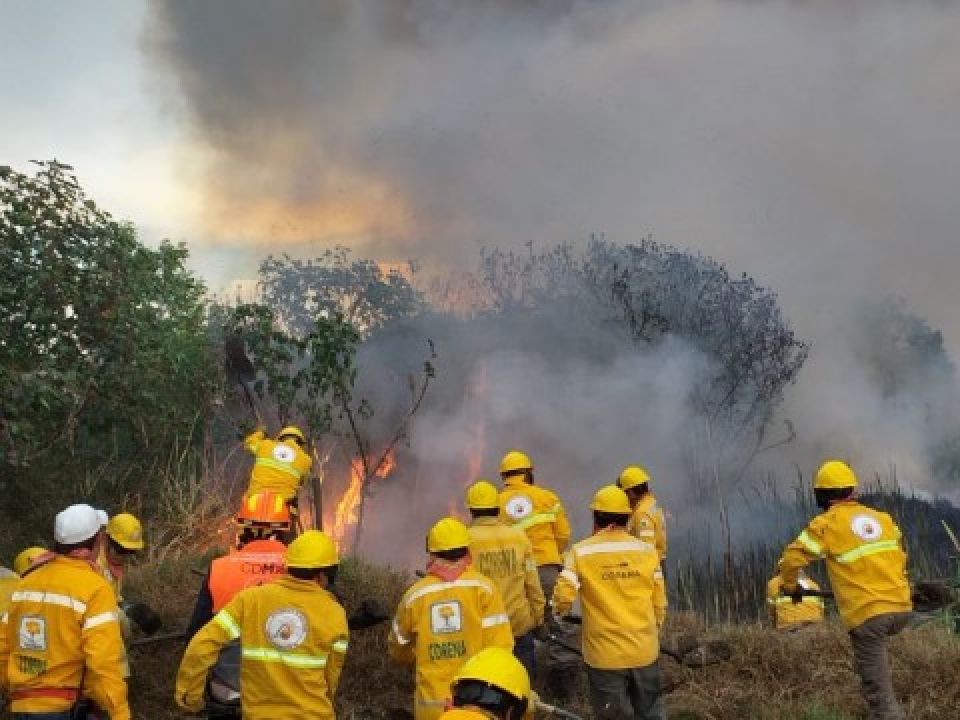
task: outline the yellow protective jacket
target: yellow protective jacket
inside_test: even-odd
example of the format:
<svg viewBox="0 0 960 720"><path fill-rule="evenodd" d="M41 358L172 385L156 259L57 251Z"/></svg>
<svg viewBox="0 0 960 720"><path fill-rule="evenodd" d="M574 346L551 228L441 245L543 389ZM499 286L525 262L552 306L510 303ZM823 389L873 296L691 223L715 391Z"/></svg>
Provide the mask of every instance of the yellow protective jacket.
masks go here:
<svg viewBox="0 0 960 720"><path fill-rule="evenodd" d="M4 668L3 681L11 694L13 713L63 712L74 704L74 700L62 696L62 691L76 690L92 700L115 720L131 720L126 684L121 674L122 645L113 590L89 561L57 555L32 571L15 587L9 607L0 625L0 665ZM36 693L34 697L17 698L18 691ZM42 695L50 689L60 690L61 696Z"/></svg>
<svg viewBox="0 0 960 720"><path fill-rule="evenodd" d="M7 612L12 594L16 586L20 580L20 576L11 570L6 568L0 567L0 615Z"/></svg>
<svg viewBox="0 0 960 720"><path fill-rule="evenodd" d="M767 584L767 602L771 620L775 628L779 630L788 629L799 625L822 622L824 618L824 600L819 597L804 597L801 602L795 604L789 596L782 595L782 582L779 576L775 576ZM803 589L820 590L819 585L814 581L801 572L797 582Z"/></svg>
<svg viewBox="0 0 960 720"><path fill-rule="evenodd" d="M567 554L554 591L552 606L557 617L567 614L579 593L582 606L582 645L584 662L591 667L602 669L620 669L644 667L656 662L659 652L659 628L665 620L667 602L659 557L653 545L637 539L624 529L611 527L603 530L575 544Z"/></svg>
<svg viewBox="0 0 960 720"><path fill-rule="evenodd" d="M628 524L628 530L640 540L654 544L662 562L667 556L667 540L665 516L663 511L652 492L647 492L638 502L634 509Z"/></svg>
<svg viewBox="0 0 960 720"><path fill-rule="evenodd" d="M251 473L247 495L268 491L280 493L287 499L295 498L302 481L312 467L312 458L294 443L282 443L266 437L262 430L258 430L245 437L244 445L255 457L254 465Z"/></svg>
<svg viewBox="0 0 960 720"><path fill-rule="evenodd" d="M345 611L332 594L313 581L301 580L286 575L268 584L249 588L240 592L208 623L196 634L187 647L177 675L175 701L186 710L199 711L204 706L204 687L207 673L217 660L221 647L238 637L241 645L241 703L244 720L302 720L307 717L334 719L334 699L348 645L348 629Z"/></svg>
<svg viewBox="0 0 960 720"><path fill-rule="evenodd" d="M852 629L878 614L910 611L912 607L906 569L906 555L901 544L901 532L889 515L865 506L854 500L836 502L825 512L815 517L797 539L787 546L781 559L780 578L784 588L791 590L796 586L800 569L817 559L825 559L830 584L835 596L841 618L847 628Z"/></svg>
<svg viewBox="0 0 960 720"><path fill-rule="evenodd" d="M567 547L570 536L570 525L564 508L558 496L550 490L541 486L527 483L519 476L511 476L506 479L504 488L499 495L501 515L512 525L525 531L532 545L536 565L561 564L562 560L561 554Z"/></svg>
<svg viewBox="0 0 960 720"><path fill-rule="evenodd" d="M512 650L513 644L509 618L506 613L499 592L491 580L475 570L468 569L454 580L444 581L431 574L415 583L406 591L398 606L388 640L388 652L395 661L405 664L415 664L415 720L433 720L443 713L445 700L450 697L450 684L459 667L471 656L487 647L496 646Z"/></svg>
<svg viewBox="0 0 960 720"><path fill-rule="evenodd" d="M523 531L507 525L498 518L480 517L474 519L469 528L471 554L475 569L492 580L500 592L511 626L514 638L526 634L543 622L545 599L540 583L531 543Z"/></svg>

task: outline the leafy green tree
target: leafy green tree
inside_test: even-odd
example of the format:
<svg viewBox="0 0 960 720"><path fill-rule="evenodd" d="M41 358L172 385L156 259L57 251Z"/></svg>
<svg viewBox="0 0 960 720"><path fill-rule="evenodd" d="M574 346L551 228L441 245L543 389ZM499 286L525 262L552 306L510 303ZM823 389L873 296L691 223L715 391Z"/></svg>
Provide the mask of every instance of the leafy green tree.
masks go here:
<svg viewBox="0 0 960 720"><path fill-rule="evenodd" d="M39 163L35 175L0 166L0 464L8 481L59 478L114 458L143 471L173 446L197 440L210 404L219 391L219 363L213 360L205 334L205 286L186 269L187 248L162 241L155 249L140 243L132 225L118 221L87 198L70 166L55 161Z"/></svg>

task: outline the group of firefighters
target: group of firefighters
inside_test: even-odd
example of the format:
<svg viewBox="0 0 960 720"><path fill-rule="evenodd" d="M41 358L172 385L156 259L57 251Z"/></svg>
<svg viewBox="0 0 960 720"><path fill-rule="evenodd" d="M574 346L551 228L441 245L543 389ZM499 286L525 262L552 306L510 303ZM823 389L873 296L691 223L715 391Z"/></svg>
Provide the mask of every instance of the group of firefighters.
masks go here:
<svg viewBox="0 0 960 720"><path fill-rule="evenodd" d="M399 600L386 643L392 660L413 667L415 720L520 720L540 702L530 683L537 671L537 642L546 643L543 689L554 702L566 699L577 666L584 664L594 716L664 719L658 656L667 607L663 568L668 547L664 513L651 491L649 474L639 465L626 466L614 483L596 489L591 504L593 533L573 545L567 513L557 494L535 481L533 462L525 453L513 449L500 464L501 487L480 479L466 490L469 526L453 516L440 519L426 533L427 565ZM176 677L175 702L187 711L252 720L334 717L334 698L348 649L350 629L365 626L348 617L334 590L340 556L332 538L318 530L293 534L297 490L311 463L303 433L290 426L271 439L260 429L245 440L256 461L238 517L237 548L210 564L188 630L189 641ZM0 630L0 660L15 719L63 720L80 717L128 718L121 583L123 560L144 546L139 522L127 513L109 519L88 505L73 505L56 516L53 551L31 549L19 555ZM861 504L855 497L857 479L847 463L831 459L815 475L814 492L821 511L785 550L767 591L777 626L790 629L822 619L822 599L808 595L815 587L802 568L823 558L841 618L851 636L854 662L872 720L904 719L892 690L886 641L909 624L912 610L901 533L889 515ZM77 711L82 699L98 709ZM579 597L581 616L569 615Z"/></svg>

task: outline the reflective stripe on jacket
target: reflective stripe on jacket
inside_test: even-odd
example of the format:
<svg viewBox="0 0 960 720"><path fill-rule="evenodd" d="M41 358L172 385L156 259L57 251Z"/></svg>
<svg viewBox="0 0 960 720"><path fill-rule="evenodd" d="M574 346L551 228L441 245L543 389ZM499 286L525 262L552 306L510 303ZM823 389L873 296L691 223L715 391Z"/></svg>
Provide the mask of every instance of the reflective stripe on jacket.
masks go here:
<svg viewBox="0 0 960 720"><path fill-rule="evenodd" d="M475 570L467 570L454 580L444 581L431 574L411 586L399 603L388 640L388 651L393 659L404 664L415 663L415 720L433 720L443 714L445 701L450 697L450 683L463 662L484 648L494 646L513 649L513 639L509 620L499 593L492 581Z"/></svg>
<svg viewBox="0 0 960 720"><path fill-rule="evenodd" d="M579 593L582 606L582 644L584 661L590 667L602 669L620 669L644 667L656 661L659 654L659 627L665 619L667 602L659 557L653 545L636 539L623 528L607 528L575 544L566 556L563 570L558 578L551 604L557 617L566 614Z"/></svg>
<svg viewBox="0 0 960 720"><path fill-rule="evenodd" d="M791 597L782 594L782 582L779 576L775 576L767 584L767 603L772 623L776 629L785 629L802 624L823 622L824 618L824 600L819 597L804 597L799 603L795 603ZM819 585L809 577L801 573L797 583L805 589L816 590L820 589Z"/></svg>
<svg viewBox="0 0 960 720"><path fill-rule="evenodd" d="M525 531L532 545L536 565L559 564L563 561L561 554L567 547L570 535L570 525L564 508L558 496L550 490L541 486L527 483L521 477L513 476L505 480L504 488L499 495L499 502L501 514L508 523Z"/></svg>
<svg viewBox="0 0 960 720"><path fill-rule="evenodd" d="M509 526L498 518L480 517L474 519L469 528L470 540L470 551L475 569L492 580L500 592L506 611L509 617L514 638L524 635L543 622L545 599L540 583L531 543L523 531Z"/></svg>
<svg viewBox="0 0 960 720"><path fill-rule="evenodd" d="M212 609L214 613L218 612L240 591L248 587L259 585L272 581L285 574L286 545L278 541L268 539L249 542L240 549L225 556L215 559L211 564L208 584L212 600Z"/></svg>
<svg viewBox="0 0 960 720"><path fill-rule="evenodd" d="M194 637L187 647L177 675L175 698L179 706L198 712L204 706L204 686L208 671L216 662L221 648L230 640L239 639L241 646L241 703L245 720L264 720L305 717L329 719L334 718L334 698L348 645L348 633L345 611L333 596L313 581L300 580L286 575L270 583L241 591L208 623Z"/></svg>
<svg viewBox="0 0 960 720"><path fill-rule="evenodd" d="M121 675L122 644L114 592L92 563L82 559L57 556L34 570L16 586L0 629L0 663L5 670L4 681L11 693L48 688L80 689L114 720L131 720L126 684ZM41 696L14 699L11 710L16 713L63 712L74 703L66 696Z"/></svg>
<svg viewBox="0 0 960 720"><path fill-rule="evenodd" d="M785 549L781 562L780 578L785 589L796 587L799 570L816 559L824 559L841 618L847 628L852 629L878 614L911 611L910 590L906 572L906 555L901 545L901 532L888 514L865 506L854 500L835 503L825 512L815 517L803 532Z"/></svg>
<svg viewBox="0 0 960 720"><path fill-rule="evenodd" d="M667 556L667 538L665 516L663 511L652 492L647 492L636 504L627 527L628 531L642 541L654 544L662 562Z"/></svg>
<svg viewBox="0 0 960 720"><path fill-rule="evenodd" d="M244 445L255 457L254 466L251 471L247 495L268 491L280 493L287 499L295 498L303 478L309 473L313 462L311 456L294 443L279 442L265 437L263 430L258 430L245 437Z"/></svg>

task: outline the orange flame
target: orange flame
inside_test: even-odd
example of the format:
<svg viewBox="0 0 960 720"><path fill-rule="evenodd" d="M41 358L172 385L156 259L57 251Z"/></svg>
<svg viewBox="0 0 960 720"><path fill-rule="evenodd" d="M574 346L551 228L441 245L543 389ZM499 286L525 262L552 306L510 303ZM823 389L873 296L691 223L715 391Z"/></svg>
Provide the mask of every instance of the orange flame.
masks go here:
<svg viewBox="0 0 960 720"><path fill-rule="evenodd" d="M345 542L351 530L355 528L359 520L359 509L362 499L365 482L362 460L358 457L351 460L350 479L347 488L336 505L332 526L331 534L341 551L345 546ZM373 472L373 476L381 480L386 478L392 473L396 466L395 453L391 450L382 457L378 466Z"/></svg>

